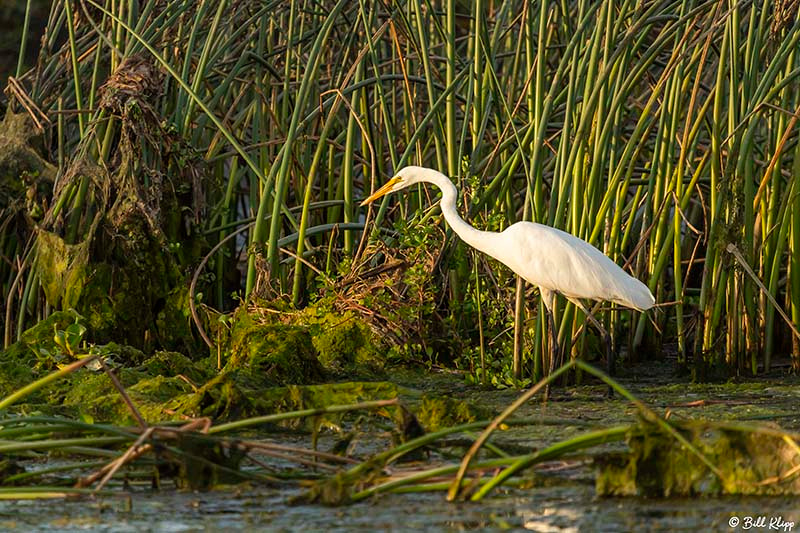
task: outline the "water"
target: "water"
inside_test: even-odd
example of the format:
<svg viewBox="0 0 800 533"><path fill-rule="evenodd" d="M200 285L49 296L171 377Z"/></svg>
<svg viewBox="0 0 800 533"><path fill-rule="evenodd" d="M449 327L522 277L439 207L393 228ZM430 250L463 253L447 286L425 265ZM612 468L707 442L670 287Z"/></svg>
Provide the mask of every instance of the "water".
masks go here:
<svg viewBox="0 0 800 533"><path fill-rule="evenodd" d="M300 494L299 489L235 488L202 493L165 490L154 493L139 487L130 495L70 501L0 501L0 531L44 532L61 531L122 532L269 531L284 532L459 531L613 532L630 531L698 532L703 531L800 531L800 499L786 497L776 498L732 497L647 500L642 498L604 499L595 497L591 469L577 462L553 473L535 488L501 490L479 503L448 503L442 492L387 495L348 506L289 505L290 497ZM662 375L654 379L639 375L624 383L658 413L684 419L701 418L775 421L788 430L800 428L798 379L786 376L737 384L699 385L680 383L662 385L671 379ZM619 398L607 402L602 386L584 386L557 390L546 406L534 401L524 407L519 416L541 416L549 421L542 425L504 432L497 440L509 446L535 447L587 431L587 424L595 428L631 421L636 408ZM418 388L428 388L480 403L496 411L514 399L519 392L478 390L463 386L461 379L430 375ZM325 450L331 441L323 438L320 447Z"/></svg>
<svg viewBox="0 0 800 533"><path fill-rule="evenodd" d="M527 490L513 490L479 503L446 503L441 493L392 495L375 500L342 507L327 507L315 505L288 506L285 492L257 490L234 492L138 494L129 502L121 498L64 502L0 502L0 530L34 532L73 531L109 532L139 532L148 531L168 533L232 531L315 532L426 531L509 531L562 532L592 531L613 533L627 531L668 532L729 531L770 531L769 527L745 529L741 522L748 517L800 522L800 505L795 498L744 498L647 500L635 498L623 499L595 499L592 486L571 485ZM734 517L741 521L738 528L728 526ZM798 527L771 531L797 531Z"/></svg>

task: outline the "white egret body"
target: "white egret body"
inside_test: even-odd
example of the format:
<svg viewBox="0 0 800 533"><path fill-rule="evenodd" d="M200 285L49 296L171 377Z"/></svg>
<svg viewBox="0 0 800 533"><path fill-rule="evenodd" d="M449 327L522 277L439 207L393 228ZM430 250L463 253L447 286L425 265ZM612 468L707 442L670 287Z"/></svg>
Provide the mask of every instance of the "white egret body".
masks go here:
<svg viewBox="0 0 800 533"><path fill-rule="evenodd" d="M437 186L442 192L440 207L445 219L453 230L464 242L503 263L522 278L539 288L547 311L551 337L551 371L557 348L552 317L555 293L559 293L580 307L601 330L609 341L606 333L579 300L583 298L608 301L641 311L651 308L656 302L646 284L631 276L595 247L575 236L555 228L532 222L517 222L501 232L483 231L472 227L461 218L457 211L457 190L449 178L436 170L415 166L409 166L402 169L382 187L361 203L362 207L387 194L420 182L426 182ZM614 370L610 352L608 356L609 369Z"/></svg>

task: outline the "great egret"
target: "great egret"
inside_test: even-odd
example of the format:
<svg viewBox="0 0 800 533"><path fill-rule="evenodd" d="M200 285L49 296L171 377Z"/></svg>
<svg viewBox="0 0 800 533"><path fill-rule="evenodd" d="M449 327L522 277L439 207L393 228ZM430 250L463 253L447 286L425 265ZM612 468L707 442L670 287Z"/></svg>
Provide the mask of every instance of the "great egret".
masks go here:
<svg viewBox="0 0 800 533"><path fill-rule="evenodd" d="M433 169L416 166L409 166L402 169L384 185L363 201L362 207L385 195L421 182L431 183L443 191L440 206L445 219L456 234L470 246L489 255L507 266L526 281L538 287L546 310L551 347L550 368L552 373L558 348L553 316L553 308L557 292L580 308L605 337L609 373L613 373L614 364L608 334L579 299L605 300L641 311L651 308L655 303L654 296L645 284L631 276L595 247L575 236L558 229L537 223L525 221L514 223L502 232L481 231L467 224L457 213L457 189L447 176Z"/></svg>

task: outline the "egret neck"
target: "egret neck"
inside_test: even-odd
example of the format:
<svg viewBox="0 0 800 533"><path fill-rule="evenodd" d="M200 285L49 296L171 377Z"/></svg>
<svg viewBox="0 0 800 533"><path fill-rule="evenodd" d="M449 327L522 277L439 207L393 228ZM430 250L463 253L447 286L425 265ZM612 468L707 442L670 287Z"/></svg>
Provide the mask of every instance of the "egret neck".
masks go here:
<svg viewBox="0 0 800 533"><path fill-rule="evenodd" d="M440 206L443 215L448 224L461 239L470 246L496 258L490 236L498 234L494 232L484 231L474 228L462 219L457 210L457 201L458 193L456 187L449 178L436 170L419 167L425 172L420 172L419 181L432 183L441 189L442 195Z"/></svg>

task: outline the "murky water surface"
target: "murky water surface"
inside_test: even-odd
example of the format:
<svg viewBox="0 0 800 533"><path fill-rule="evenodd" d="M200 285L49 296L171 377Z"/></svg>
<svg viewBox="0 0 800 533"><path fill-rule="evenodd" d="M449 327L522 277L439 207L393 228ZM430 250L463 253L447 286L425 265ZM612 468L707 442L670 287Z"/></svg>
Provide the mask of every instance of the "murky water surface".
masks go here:
<svg viewBox="0 0 800 533"><path fill-rule="evenodd" d="M796 531L798 527L774 528L776 520L800 524L800 506L795 498L746 498L650 500L636 499L595 499L592 486L573 485L506 492L480 504L446 503L442 494L390 495L375 501L334 508L314 505L286 506L286 493L257 490L239 493L219 492L201 494L181 493L137 494L129 501L118 499L72 502L5 502L0 504L0 531L48 532L55 531L161 532L222 531L321 531L331 532L367 531L487 531L522 530L543 532L574 531L618 532L625 531ZM747 518L773 520L773 527L743 527ZM738 528L729 527L733 520L740 520Z"/></svg>
<svg viewBox="0 0 800 533"><path fill-rule="evenodd" d="M200 494L180 493L138 494L129 501L118 499L72 502L5 502L0 504L0 530L34 532L71 531L123 532L266 531L323 531L331 533L357 531L488 531L521 530L544 532L579 531L617 532L630 531L698 532L703 531L770 531L769 527L730 528L731 520L763 517L768 520L800 523L800 507L796 499L772 498L677 499L653 501L638 499L595 499L592 486L575 485L506 492L479 504L448 504L441 494L390 495L375 501L335 508L312 505L286 506L286 493L259 490L240 493L218 492ZM771 531L792 531L788 528Z"/></svg>
<svg viewBox="0 0 800 533"><path fill-rule="evenodd" d="M260 488L239 489L201 493L138 490L129 496L76 501L0 502L0 531L107 531L111 532L284 531L366 532L371 531L489 531L522 530L543 532L574 531L620 532L625 531L736 531L800 531L800 498L694 498L661 500L596 498L589 468L567 468L556 480L536 488L503 490L481 503L447 503L443 493L387 495L375 500L337 508L314 505L289 505L288 500L299 492ZM781 377L737 384L693 385L685 382L663 385L672 379L657 371L649 375L628 376L623 383L658 412L670 411L670 416L688 418L732 419L775 422L788 429L800 429L800 387L796 378ZM618 398L608 402L601 386L581 386L558 390L549 404L531 403L519 415L542 418L543 425L505 432L497 441L509 446L535 447L590 430L627 422L635 415L635 408ZM499 409L518 396L516 391L486 391L464 386L459 377L439 375L420 383L406 383L419 389L431 388Z"/></svg>

